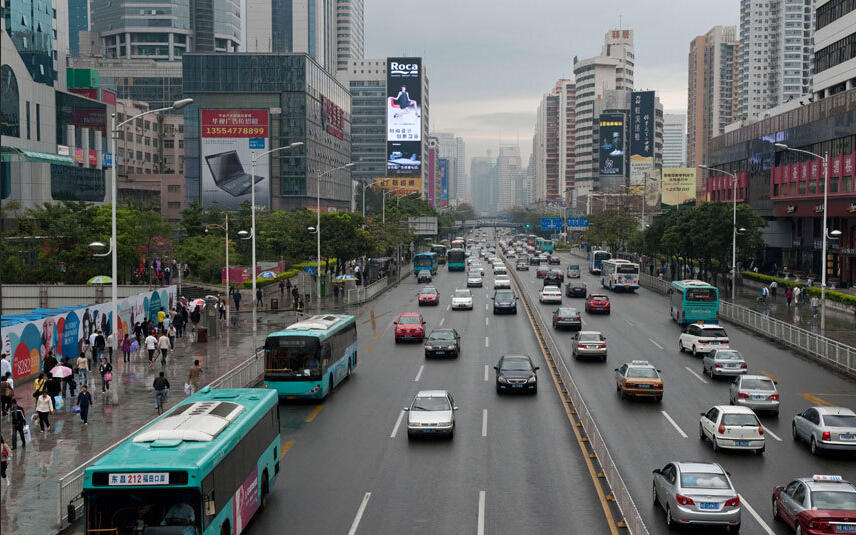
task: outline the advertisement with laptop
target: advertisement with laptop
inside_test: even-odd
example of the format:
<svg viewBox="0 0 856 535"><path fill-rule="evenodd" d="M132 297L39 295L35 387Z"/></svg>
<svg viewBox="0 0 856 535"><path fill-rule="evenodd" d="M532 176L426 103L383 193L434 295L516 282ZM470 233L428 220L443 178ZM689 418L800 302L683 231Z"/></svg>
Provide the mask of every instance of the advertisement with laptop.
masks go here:
<svg viewBox="0 0 856 535"><path fill-rule="evenodd" d="M257 206L269 206L269 156L265 156L256 161L255 169L252 169L252 152L261 153L269 149L269 133L268 110L201 110L201 201L203 206L217 205L224 210L237 210L241 204L251 200L252 188L255 188L255 201Z"/></svg>

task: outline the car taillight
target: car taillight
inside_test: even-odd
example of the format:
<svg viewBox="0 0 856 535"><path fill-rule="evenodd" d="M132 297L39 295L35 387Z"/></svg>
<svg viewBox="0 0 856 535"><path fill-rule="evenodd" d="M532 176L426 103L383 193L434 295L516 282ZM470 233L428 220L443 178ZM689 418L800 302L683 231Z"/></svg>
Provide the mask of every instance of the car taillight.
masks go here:
<svg viewBox="0 0 856 535"><path fill-rule="evenodd" d="M739 393L738 394L738 398L743 399L748 399L749 397L749 395L745 393L741 392Z"/></svg>
<svg viewBox="0 0 856 535"><path fill-rule="evenodd" d="M823 432L821 438L822 441L830 441L831 439L831 433L827 431L825 432Z"/></svg>
<svg viewBox="0 0 856 535"><path fill-rule="evenodd" d="M763 436L764 434L764 430L763 426L759 426L758 428L758 432L760 436Z"/></svg>
<svg viewBox="0 0 856 535"><path fill-rule="evenodd" d="M727 344L729 343L729 339L724 339L726 340L722 340L721 342Z"/></svg>
<svg viewBox="0 0 856 535"><path fill-rule="evenodd" d="M584 345L578 345L578 349L586 349L586 346Z"/></svg>
<svg viewBox="0 0 856 535"><path fill-rule="evenodd" d="M725 507L736 507L740 506L740 499L739 497L735 497L730 499L725 502Z"/></svg>
<svg viewBox="0 0 856 535"><path fill-rule="evenodd" d="M663 388L663 384L655 384L654 387L655 390L662 390Z"/></svg>
<svg viewBox="0 0 856 535"><path fill-rule="evenodd" d="M699 343L702 344L706 344L710 342L707 340L701 340L700 338Z"/></svg>
<svg viewBox="0 0 856 535"><path fill-rule="evenodd" d="M832 526L829 521L823 520L813 520L809 522L809 529L816 530L820 530L832 532Z"/></svg>
<svg viewBox="0 0 856 535"><path fill-rule="evenodd" d="M695 505L694 501L690 498L676 493L675 498L678 504L683 505Z"/></svg>
<svg viewBox="0 0 856 535"><path fill-rule="evenodd" d="M748 368L747 364L744 363L740 365L741 369L748 369Z"/></svg>
<svg viewBox="0 0 856 535"><path fill-rule="evenodd" d="M604 344L600 344L599 346L598 344L598 349L605 349L608 347Z"/></svg>
<svg viewBox="0 0 856 535"><path fill-rule="evenodd" d="M724 425L719 425L718 428L718 433L720 434L724 434L726 429Z"/></svg>
<svg viewBox="0 0 856 535"><path fill-rule="evenodd" d="M682 310L681 313L681 318L684 319L686 315L684 310Z"/></svg>
<svg viewBox="0 0 856 535"><path fill-rule="evenodd" d="M768 395L768 399L773 400L779 400L779 395L777 394L773 394L769 396Z"/></svg>

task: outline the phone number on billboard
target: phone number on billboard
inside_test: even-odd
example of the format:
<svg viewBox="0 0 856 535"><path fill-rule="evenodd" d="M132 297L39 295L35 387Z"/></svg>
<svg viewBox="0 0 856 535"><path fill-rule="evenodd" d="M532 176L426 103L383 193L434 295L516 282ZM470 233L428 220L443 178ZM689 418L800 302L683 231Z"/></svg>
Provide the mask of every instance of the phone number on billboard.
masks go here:
<svg viewBox="0 0 856 535"><path fill-rule="evenodd" d="M210 136L249 137L266 137L267 132L265 127L226 127L206 126L204 129L203 136L210 137Z"/></svg>

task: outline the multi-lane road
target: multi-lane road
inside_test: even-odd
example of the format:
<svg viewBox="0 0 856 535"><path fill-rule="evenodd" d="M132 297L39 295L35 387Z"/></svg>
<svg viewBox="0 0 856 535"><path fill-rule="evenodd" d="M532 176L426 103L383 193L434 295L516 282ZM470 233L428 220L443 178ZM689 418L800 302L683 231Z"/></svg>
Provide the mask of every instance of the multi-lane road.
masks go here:
<svg viewBox="0 0 856 535"><path fill-rule="evenodd" d="M560 401L544 369L539 374L539 393L532 397L496 395L492 367L501 354L528 354L545 365L522 305L517 316L494 316L491 310L492 272L486 265L485 289L474 289L474 311L451 311L448 307L451 291L465 285L465 273L449 273L442 267L433 285L442 293L440 307L417 307L416 294L420 287L410 278L358 312L360 363L354 375L322 403L281 405L283 448L282 473L265 512L251 525L250 534L282 528L292 533L451 533L609 533L602 506ZM732 346L744 354L752 372L768 374L778 379L782 402L780 418L761 417L768 430L766 455L716 453L698 439L698 413L715 404L728 404L727 383L702 376L700 360L677 351L678 327L668 319L666 300L642 288L635 294L610 294L614 307L611 316L583 315L584 329L603 331L609 343L608 363L574 361L570 354L570 333L550 332L597 423L651 533L666 533L662 511L651 504L651 471L671 460L716 460L729 470L743 498L743 534L787 534L787 528L772 521L770 505L771 486L808 473L855 474L853 458L815 457L789 437L792 414L816 402L856 406L856 383L726 323ZM447 388L460 408L454 441L407 441L402 409L419 389ZM400 312L421 310L430 328L455 327L462 336L462 356L456 360L425 360L421 344L394 344L392 322ZM619 400L614 388L613 368L632 359L648 359L664 372L665 396L661 403ZM548 326L554 306L536 303L541 284L533 270L518 274L523 287ZM583 300L564 298L564 304L583 308ZM590 289L597 287L595 278L582 271ZM563 271L572 257L562 254Z"/></svg>

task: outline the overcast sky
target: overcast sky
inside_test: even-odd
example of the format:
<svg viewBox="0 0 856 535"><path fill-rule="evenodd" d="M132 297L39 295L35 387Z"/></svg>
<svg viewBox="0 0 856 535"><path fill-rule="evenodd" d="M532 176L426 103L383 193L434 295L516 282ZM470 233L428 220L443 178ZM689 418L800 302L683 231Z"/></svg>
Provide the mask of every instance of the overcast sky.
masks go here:
<svg viewBox="0 0 856 535"><path fill-rule="evenodd" d="M422 56L428 69L430 88L430 126L432 131L450 131L466 139L468 158L491 149L495 156L499 142L519 142L524 165L528 162L538 102L559 77L572 77L571 64L575 55L582 59L599 55L606 31L619 27L634 30L635 50L635 89L655 89L667 111L686 111L687 61L690 41L694 36L704 34L714 25L737 25L739 21L739 0L524 0L435 0L427 2L405 2L389 0L366 0L366 58L381 58L398 55Z"/></svg>

